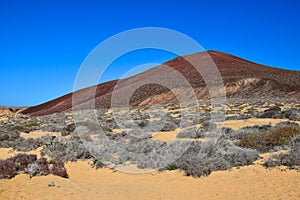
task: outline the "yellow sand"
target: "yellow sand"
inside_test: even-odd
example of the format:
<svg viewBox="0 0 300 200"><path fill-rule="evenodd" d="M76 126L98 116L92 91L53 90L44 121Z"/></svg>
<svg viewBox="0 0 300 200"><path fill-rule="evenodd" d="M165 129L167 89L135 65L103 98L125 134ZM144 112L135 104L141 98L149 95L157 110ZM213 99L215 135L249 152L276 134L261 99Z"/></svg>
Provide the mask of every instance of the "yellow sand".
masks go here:
<svg viewBox="0 0 300 200"><path fill-rule="evenodd" d="M138 174L134 174L119 172L114 172L108 169L93 169L88 162L79 162L66 164L67 170L70 178L66 179L50 175L51 176L34 177L30 179L28 175L19 175L11 180L0 180L0 199L28 199L33 200L37 199L41 200L48 199L70 199L74 200L79 199L156 199L258 199L289 199L294 200L300 198L300 174L295 171L287 171L283 172L277 169L267 170L258 165L244 167L227 171L213 172L209 177L194 178L184 176L182 172L178 171L155 172ZM55 186L49 188L48 184L54 183Z"/></svg>
<svg viewBox="0 0 300 200"><path fill-rule="evenodd" d="M266 125L270 124L273 126L277 124L278 123L282 122L291 121L287 119L279 119L261 118L248 118L250 119L238 120L228 120L224 122L224 126L227 127L231 128L235 130L237 130L244 127L249 126L260 125ZM299 124L300 124L300 121L294 121ZM219 124L221 124L220 122Z"/></svg>
<svg viewBox="0 0 300 200"><path fill-rule="evenodd" d="M112 132L115 133L122 133L124 131L129 131L131 129L112 129Z"/></svg>
<svg viewBox="0 0 300 200"><path fill-rule="evenodd" d="M41 153L42 147L40 147L35 150L30 151L26 152L23 152L17 151L11 148L0 148L0 159L6 159L15 155L19 153L34 154L36 154L39 159L41 157ZM45 156L45 157L49 158L46 156Z"/></svg>
<svg viewBox="0 0 300 200"><path fill-rule="evenodd" d="M33 131L29 133L25 133L21 132L20 136L26 139L31 138L37 138L41 137L45 135L55 136L57 137L61 137L61 134L58 132L50 132L38 130L34 131Z"/></svg>
<svg viewBox="0 0 300 200"><path fill-rule="evenodd" d="M203 142L208 140L210 138L195 138L197 139L191 138L176 138L178 132L182 129L178 128L173 131L163 132L157 132L153 134L151 139L165 142L179 141L201 141Z"/></svg>
<svg viewBox="0 0 300 200"><path fill-rule="evenodd" d="M176 138L176 136L178 132L181 129L177 128L179 129L175 129L174 131L162 132L157 132L153 134L152 139L155 140L163 141L167 142L174 141Z"/></svg>

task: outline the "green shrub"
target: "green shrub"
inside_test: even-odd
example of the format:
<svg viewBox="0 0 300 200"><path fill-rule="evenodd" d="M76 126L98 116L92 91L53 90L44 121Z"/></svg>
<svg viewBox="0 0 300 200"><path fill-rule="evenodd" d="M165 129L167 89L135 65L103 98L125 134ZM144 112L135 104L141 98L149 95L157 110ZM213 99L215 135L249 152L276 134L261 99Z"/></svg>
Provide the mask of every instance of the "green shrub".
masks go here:
<svg viewBox="0 0 300 200"><path fill-rule="evenodd" d="M96 158L93 160L93 164L94 166L97 162L101 160L101 158Z"/></svg>
<svg viewBox="0 0 300 200"><path fill-rule="evenodd" d="M28 122L30 123L25 123L24 126L27 127L40 126L42 125L36 122Z"/></svg>
<svg viewBox="0 0 300 200"><path fill-rule="evenodd" d="M95 158L93 161L93 162L92 166L96 168L97 169L105 167L105 165L102 161L101 162L102 158Z"/></svg>
<svg viewBox="0 0 300 200"><path fill-rule="evenodd" d="M266 151L271 149L276 146L278 146L287 145L295 135L299 135L300 133L300 129L295 127L289 126L284 126L286 127L282 127L273 129L266 131L248 134L242 135L240 137L240 146L248 148L256 149L260 151Z"/></svg>
<svg viewBox="0 0 300 200"><path fill-rule="evenodd" d="M178 167L174 164L169 164L166 168L166 170L170 171L178 169L176 168Z"/></svg>

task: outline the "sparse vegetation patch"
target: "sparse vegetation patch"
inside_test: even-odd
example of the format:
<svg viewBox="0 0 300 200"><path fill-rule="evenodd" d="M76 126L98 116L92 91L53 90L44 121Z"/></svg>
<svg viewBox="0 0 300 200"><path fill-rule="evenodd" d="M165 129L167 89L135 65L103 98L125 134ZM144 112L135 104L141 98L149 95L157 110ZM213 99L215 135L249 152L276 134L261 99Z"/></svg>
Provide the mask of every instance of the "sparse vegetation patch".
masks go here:
<svg viewBox="0 0 300 200"><path fill-rule="evenodd" d="M300 134L300 129L293 126L284 126L286 127L281 127L272 129L267 131L263 131L255 133L245 134L240 136L240 146L247 148L258 149L256 150L263 151L267 151L277 146L287 145L291 140L293 137Z"/></svg>
<svg viewBox="0 0 300 200"><path fill-rule="evenodd" d="M31 175L32 176L38 176L51 174L59 176L66 178L68 178L68 175L65 168L63 163L59 161L53 160L47 161L47 159L43 157L37 160L37 156L33 154L18 154L5 160L0 160L0 179L8 179L12 178L18 174L21 173L26 173Z"/></svg>

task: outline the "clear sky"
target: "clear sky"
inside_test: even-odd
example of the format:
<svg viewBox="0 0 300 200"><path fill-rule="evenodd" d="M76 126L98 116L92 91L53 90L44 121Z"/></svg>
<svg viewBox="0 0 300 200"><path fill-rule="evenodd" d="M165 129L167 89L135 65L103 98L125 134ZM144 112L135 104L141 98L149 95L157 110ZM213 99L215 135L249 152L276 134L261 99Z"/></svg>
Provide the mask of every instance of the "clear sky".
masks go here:
<svg viewBox="0 0 300 200"><path fill-rule="evenodd" d="M259 63L282 68L300 70L300 22L300 1L296 0L236 0L216 1L186 0L157 0L95 1L84 0L80 1L62 1L0 0L0 65L1 69L0 88L0 105L21 106L35 105L55 98L72 91L77 71L87 54L100 42L115 34L129 29L141 27L166 27L183 33L193 38L205 48L222 51ZM152 50L133 53L125 58L121 58L105 75L102 81L116 79L136 65L150 62L161 63L173 58L173 54Z"/></svg>

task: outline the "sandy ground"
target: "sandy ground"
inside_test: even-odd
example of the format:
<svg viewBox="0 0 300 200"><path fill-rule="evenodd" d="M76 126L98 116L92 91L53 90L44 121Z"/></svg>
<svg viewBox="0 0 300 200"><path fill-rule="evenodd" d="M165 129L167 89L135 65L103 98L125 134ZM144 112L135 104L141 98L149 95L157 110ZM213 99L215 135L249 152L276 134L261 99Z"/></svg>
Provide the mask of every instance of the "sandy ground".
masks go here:
<svg viewBox="0 0 300 200"><path fill-rule="evenodd" d="M237 130L244 127L249 126L259 125L259 126L263 125L267 125L269 124L273 126L277 124L278 123L282 122L291 121L287 119L279 119L261 118L248 118L250 119L240 120L226 120L222 125L226 127L233 128L231 129ZM300 124L300 121L293 121L295 122L299 124ZM219 123L220 125L222 124L220 123Z"/></svg>
<svg viewBox="0 0 300 200"><path fill-rule="evenodd" d="M155 140L163 141L168 142L174 141L176 138L177 133L181 130L178 127L177 129L173 131L163 132L157 132L152 135L152 139Z"/></svg>
<svg viewBox="0 0 300 200"><path fill-rule="evenodd" d="M88 162L79 161L81 162L67 163L66 165L70 178L66 179L50 175L30 178L26 175L22 174L17 176L11 180L0 180L0 199L28 199L33 200L37 199L41 200L52 199L139 199L231 199L300 199L300 173L293 171L281 171L277 169L267 170L260 165L247 166L239 169L233 169L229 171L225 171L213 172L209 177L194 178L184 176L182 172L178 171L155 172L135 174L120 172L114 172L108 169L93 169Z"/></svg>
<svg viewBox="0 0 300 200"><path fill-rule="evenodd" d="M42 147L40 147L35 150L30 151L26 152L17 151L12 148L0 148L0 159L6 159L15 155L19 153L34 154L36 154L39 159L41 157L41 153ZM48 158L50 157L46 156L44 157Z"/></svg>
<svg viewBox="0 0 300 200"><path fill-rule="evenodd" d="M45 135L55 136L57 137L61 137L61 134L58 132L50 132L38 130L37 131L33 131L29 133L25 133L21 132L20 136L26 139L30 138L34 138L35 139L41 137Z"/></svg>

